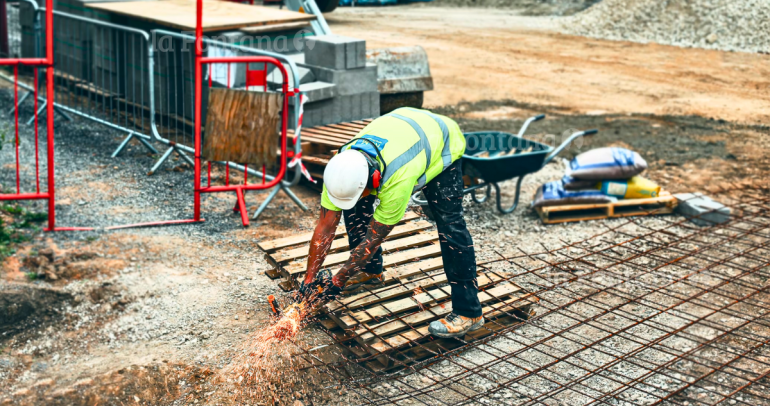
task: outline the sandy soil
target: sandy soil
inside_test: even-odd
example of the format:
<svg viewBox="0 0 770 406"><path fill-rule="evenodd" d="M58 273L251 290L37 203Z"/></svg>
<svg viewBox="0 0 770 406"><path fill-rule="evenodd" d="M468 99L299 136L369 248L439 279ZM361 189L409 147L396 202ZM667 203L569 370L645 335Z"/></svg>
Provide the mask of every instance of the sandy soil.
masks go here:
<svg viewBox="0 0 770 406"><path fill-rule="evenodd" d="M436 89L426 94L426 106L452 105L459 102L493 99L515 99L519 101L567 107L577 112L646 113L680 115L697 115L747 123L769 123L770 85L769 55L733 53L648 44L599 40L560 34L554 31L554 20L548 17L523 17L510 10L462 8L438 8L416 5L384 8L342 8L327 17L335 33L366 39L368 48L419 44L427 50Z"/></svg>

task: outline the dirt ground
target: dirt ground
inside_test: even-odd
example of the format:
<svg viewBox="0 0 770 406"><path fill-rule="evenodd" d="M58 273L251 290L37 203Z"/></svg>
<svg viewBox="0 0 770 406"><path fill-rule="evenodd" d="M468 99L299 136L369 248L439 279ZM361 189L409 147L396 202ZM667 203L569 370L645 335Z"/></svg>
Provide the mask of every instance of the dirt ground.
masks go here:
<svg viewBox="0 0 770 406"><path fill-rule="evenodd" d="M463 101L515 99L522 102L563 107L576 113L641 113L665 115L694 115L743 123L764 124L770 123L769 55L724 52L668 46L599 40L561 34L553 31L555 18L547 17L526 17L516 10L467 8L437 8L420 4L401 7L340 9L327 17L336 33L367 39L367 48L420 44L427 51L436 89L426 94L425 104L432 107L456 104Z"/></svg>
<svg viewBox="0 0 770 406"><path fill-rule="evenodd" d="M102 226L191 216L191 171L170 165L152 178L145 175L153 160L138 144L116 160L108 157L123 135L82 121L57 123L57 151L60 164L59 220L62 225L98 225L97 232L49 234L38 232L2 263L0 290L9 292L19 285L55 290L47 299L53 311L35 313L12 328L0 329L0 404L243 404L210 377L227 363L243 337L268 324L265 297L278 289L263 273L270 267L255 243L312 230L320 201L317 193L303 186L294 189L312 210L300 213L282 193L248 230L241 227L230 195L205 196L203 202L206 224L106 232ZM619 145L639 151L651 164L647 176L672 192L706 190L716 184L768 179L770 171L768 56L729 53L588 39L554 33L551 18L523 16L521 10L441 8L421 4L400 7L339 9L327 17L334 32L366 39L369 47L421 44L428 52L436 89L426 94L426 105L457 119L465 131L496 130L515 132L525 117L545 112L547 120L532 125L529 138L557 141L574 129L599 128L599 134L566 150L565 159L594 146ZM528 206L538 185L561 177L564 165L557 161L524 181L521 206L513 215L499 216L490 204L466 206L466 216L481 260L500 251L546 246L554 247L595 234L614 222L606 221L543 227ZM276 390L279 405L359 404L356 395L312 375L300 376L317 381ZM330 343L322 332L308 327L299 338L307 348ZM0 151L3 166L13 161L10 147ZM261 193L247 196L251 211L262 199ZM23 203L29 210L46 211L40 203ZM318 357L335 357L332 349L319 350ZM51 258L42 262L30 259L44 252ZM10 121L3 115L0 126L7 129ZM2 103L9 102L10 93L2 92Z"/></svg>

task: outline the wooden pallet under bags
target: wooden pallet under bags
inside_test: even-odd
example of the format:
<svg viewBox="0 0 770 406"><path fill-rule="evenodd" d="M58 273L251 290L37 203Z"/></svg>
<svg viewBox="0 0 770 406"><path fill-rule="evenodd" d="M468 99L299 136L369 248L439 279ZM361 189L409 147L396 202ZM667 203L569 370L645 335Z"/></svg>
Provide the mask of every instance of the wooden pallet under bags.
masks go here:
<svg viewBox="0 0 770 406"><path fill-rule="evenodd" d="M243 164L268 165L275 163L278 150L278 131L282 97L280 93L255 92L223 88L212 88L210 92L206 120L203 155L208 161L229 161Z"/></svg>

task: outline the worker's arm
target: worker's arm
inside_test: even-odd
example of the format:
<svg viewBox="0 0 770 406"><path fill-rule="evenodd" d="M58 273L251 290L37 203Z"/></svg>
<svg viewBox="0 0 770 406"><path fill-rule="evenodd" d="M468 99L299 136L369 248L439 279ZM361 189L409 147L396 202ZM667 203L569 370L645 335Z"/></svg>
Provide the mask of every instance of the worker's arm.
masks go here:
<svg viewBox="0 0 770 406"><path fill-rule="evenodd" d="M307 285L314 281L316 275L323 264L327 255L329 249L334 239L336 230L341 218L341 211L333 211L322 207L319 220L315 229L310 245L306 274L304 282Z"/></svg>
<svg viewBox="0 0 770 406"><path fill-rule="evenodd" d="M362 269L370 262L371 258L380 246L387 236L393 229L396 225L386 225L372 219L366 235L363 241L351 251L350 257L337 274L333 278L333 284L341 289L349 278Z"/></svg>

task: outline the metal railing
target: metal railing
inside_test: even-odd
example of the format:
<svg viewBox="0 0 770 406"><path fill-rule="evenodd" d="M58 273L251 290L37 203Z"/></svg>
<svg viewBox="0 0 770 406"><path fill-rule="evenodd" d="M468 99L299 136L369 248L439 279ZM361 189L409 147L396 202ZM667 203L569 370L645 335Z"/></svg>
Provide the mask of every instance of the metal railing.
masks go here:
<svg viewBox="0 0 770 406"><path fill-rule="evenodd" d="M129 134L113 153L113 158L121 153L131 139L135 138L152 153L159 153L150 143L152 139L150 135L151 98L148 62L150 55L149 34L144 31L54 10L54 56L57 69L56 82L58 92L55 103L63 110Z"/></svg>
<svg viewBox="0 0 770 406"><path fill-rule="evenodd" d="M57 228L55 220L55 174L53 100L55 96L54 83L55 76L53 46L53 15L48 11L45 15L45 21L48 28L45 31L46 52L44 58L41 54L30 55L26 57L0 58L0 67L11 67L13 89L14 107L12 111L14 115L13 144L15 193L0 193L0 201L25 200L45 200L48 204L48 218L47 231L64 231L87 230L91 228ZM18 106L19 102L21 84L20 75L24 69L31 71L33 85L27 87L33 95L32 99L35 106L32 122L34 126L31 143L21 142L24 135L21 130ZM40 111L37 107L39 100L45 100L46 118L45 128L39 127ZM1 16L5 18L0 22L4 27L9 28L7 16ZM54 0L46 0L49 10ZM33 3L31 10L36 10L37 5ZM34 12L35 18L39 19L39 13ZM45 75L41 74L40 69L45 69ZM5 4L0 3L5 12ZM41 177L41 171L46 174ZM43 39L38 35L37 40ZM45 96L39 94L44 92Z"/></svg>
<svg viewBox="0 0 770 406"><path fill-rule="evenodd" d="M188 154L194 153L193 132L193 76L194 56L191 45L194 41L194 36L160 30L146 31L53 10L54 43L53 48L56 64L55 84L57 89L54 109L70 121L69 113L127 133L126 137L111 155L116 158L134 138L152 153L159 153L152 142L158 142L168 146L148 173L153 175L174 152L191 165L195 164ZM292 84L300 83L296 64L284 55L210 39L203 39L204 45L211 48L215 56L271 57L277 59L286 70ZM303 211L308 209L289 188L297 184L302 176L301 165L297 165L292 176L286 180L281 180L255 212L253 218L257 218L279 191L283 190ZM39 18L46 8L40 8L31 0L22 0L33 5L26 15L33 32L31 44L39 44L40 35L45 28ZM218 162L230 170L245 171L250 175L273 182L275 176L232 162ZM15 83L27 92L14 105L12 112L32 94L32 87L0 73L0 79ZM298 130L294 137L294 146L284 159L288 159L301 154L300 135ZM299 110L293 109L289 127L298 128ZM205 80L220 81L216 69ZM44 113L46 100L41 96L39 113ZM293 91L295 99L292 104L298 106L300 96L298 91ZM48 50L36 45L35 55ZM278 82L271 80L273 90L279 86ZM202 102L205 111L207 91ZM243 76L243 69L236 74Z"/></svg>
<svg viewBox="0 0 770 406"><path fill-rule="evenodd" d="M192 125L194 119L193 98L194 82L194 36L163 30L152 30L152 52L150 60L153 74L151 78L152 90L157 94L151 101L153 114L151 118L152 133L156 140L169 146L150 171L152 175L172 154L176 153L191 165L195 165L187 154L194 153L194 137ZM290 83L299 84L298 68L294 61L283 55L267 51L246 47L204 37L203 44L209 50L209 54L215 53L236 57L247 57L262 56L274 58L284 66L291 78ZM223 69L202 70L202 79L214 86L239 87L245 84L245 66L239 67L235 65ZM279 191L283 191L304 211L308 207L288 188L297 185L302 175L299 164L290 180L280 182L253 214L252 218L256 220ZM274 176L244 166L233 162L217 162L231 169L247 172L251 175L273 182ZM300 132L296 131L292 156L301 154ZM294 128L298 128L299 118L299 109L294 109L290 119ZM204 111L208 95L208 87L204 85L201 101ZM300 95L297 89L293 97L295 106L300 104ZM271 83L277 84L275 71L268 75Z"/></svg>

